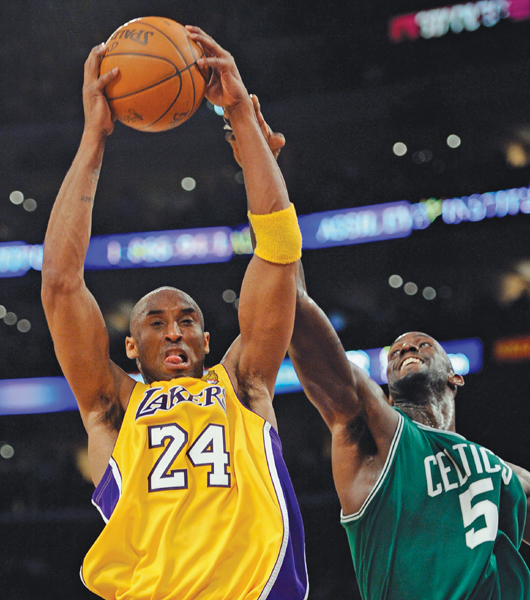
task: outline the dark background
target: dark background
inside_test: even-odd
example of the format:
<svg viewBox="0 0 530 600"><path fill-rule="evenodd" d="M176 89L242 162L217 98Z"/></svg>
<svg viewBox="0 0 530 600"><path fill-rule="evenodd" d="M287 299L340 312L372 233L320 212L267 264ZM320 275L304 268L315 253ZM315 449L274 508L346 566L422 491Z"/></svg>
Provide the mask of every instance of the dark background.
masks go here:
<svg viewBox="0 0 530 600"><path fill-rule="evenodd" d="M0 242L42 243L52 203L75 153L83 125L81 94L83 64L91 48L109 37L117 27L136 16L157 15L199 25L233 53L248 89L260 97L264 114L275 131L283 131L288 141L279 161L299 214L408 199L448 198L529 185L530 21L503 20L492 28L392 44L386 31L390 17L444 5L436 0L302 2L298 0L175 1L17 0L0 4ZM528 215L520 215L450 226L439 220L406 239L306 252L304 262L309 291L327 313L342 320L341 338L347 349L383 347L405 330L423 330L442 340L478 336L484 341L485 363L481 373L468 376L457 402L459 432L513 462L530 467L528 387L528 363L503 364L493 361L492 348L496 339L530 333ZM14 447L15 456L0 460L0 592L4 600L90 598L77 577L82 558L103 524L90 502L92 487L80 474L86 437L77 412L67 413L0 417L0 439ZM94 216L93 234L104 234L244 223L245 191L235 177L239 170L224 139L222 119L204 103L190 121L170 132L154 134L136 132L118 123L107 145ZM302 394L279 395L276 406L285 455L299 499L306 527L311 600L357 599L353 571L331 478L328 434L318 415ZM127 370L135 369L124 356L127 311L141 295L160 285L174 285L188 291L203 309L212 338L211 364L217 362L237 333L236 309L221 298L225 289L237 290L248 259L238 256L228 264L86 273L88 282L109 324L112 358ZM31 271L23 277L0 279L0 304L32 324L26 334L0 320L0 378L60 375L40 302L40 272ZM387 285L391 274L441 291L432 302ZM14 189L38 201L32 213L8 201ZM179 184L184 176L194 176L198 187L189 194ZM410 149L404 157L394 156L391 146L400 140ZM444 141L450 133L460 135L462 146L451 150ZM82 353L84 331L71 331ZM417 152L430 150L432 159L420 163ZM509 157L514 147L519 148L519 167Z"/></svg>

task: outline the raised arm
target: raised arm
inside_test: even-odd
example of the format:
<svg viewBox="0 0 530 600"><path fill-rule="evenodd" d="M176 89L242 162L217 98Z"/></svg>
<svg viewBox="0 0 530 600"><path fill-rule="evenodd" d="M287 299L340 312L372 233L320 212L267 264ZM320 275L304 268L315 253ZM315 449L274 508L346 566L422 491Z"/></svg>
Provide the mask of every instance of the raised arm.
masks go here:
<svg viewBox="0 0 530 600"><path fill-rule="evenodd" d="M381 387L366 375L364 371L349 361L338 335L324 312L312 299L307 292L302 268L300 268L297 291L296 316L292 340L288 350L305 392L315 405L331 430L342 423L350 423L359 417L373 419L376 425L380 410L387 416L393 417L395 411L391 409Z"/></svg>
<svg viewBox="0 0 530 600"><path fill-rule="evenodd" d="M275 425L272 401L277 374L291 338L294 319L298 259L301 253L301 241L297 222L293 216L284 180L274 157L261 132L251 99L241 80L232 56L199 29L190 27L190 35L204 47L207 58L201 62L213 69L213 77L207 89L207 96L214 104L222 106L238 141L239 157L243 170L249 208L256 232L257 247L247 269L242 285L239 303L240 340L224 358L224 366L235 375L240 397L254 410ZM269 227L269 215L285 230L268 239L260 233Z"/></svg>
<svg viewBox="0 0 530 600"><path fill-rule="evenodd" d="M345 514L350 514L358 510L370 492L386 460L399 417L391 407L381 388L359 368L348 360L340 339L324 312L307 294L302 269L299 277L294 331L289 350L290 357L307 396L319 411L332 433L332 459L335 484Z"/></svg>
<svg viewBox="0 0 530 600"><path fill-rule="evenodd" d="M79 149L62 185L52 210L45 238L42 274L42 301L58 359L64 374L76 398L85 427L89 435L89 457L93 479L96 483L103 473L120 424L120 418L135 382L110 360L108 334L100 309L84 283L84 262L90 238L92 209L103 156L106 138L113 131L113 120L103 92L105 87L118 74L112 71L99 79L99 64L106 47L100 46L92 50L85 64L85 77L83 89L83 99L85 114L85 125Z"/></svg>

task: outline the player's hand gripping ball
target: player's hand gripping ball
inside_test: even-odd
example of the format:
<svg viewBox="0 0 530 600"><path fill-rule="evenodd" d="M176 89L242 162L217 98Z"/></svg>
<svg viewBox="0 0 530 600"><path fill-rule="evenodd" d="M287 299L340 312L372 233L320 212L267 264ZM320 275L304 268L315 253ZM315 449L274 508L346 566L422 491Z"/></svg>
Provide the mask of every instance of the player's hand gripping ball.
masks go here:
<svg viewBox="0 0 530 600"><path fill-rule="evenodd" d="M190 38L184 26L169 19L158 17L143 17L124 24L113 33L107 42L107 49L101 61L100 72L101 76L115 67L119 67L119 74L106 88L105 92L112 114L124 124L141 131L156 132L171 129L181 124L192 116L203 100L208 80L208 69L200 70L196 61L204 55L203 49Z"/></svg>

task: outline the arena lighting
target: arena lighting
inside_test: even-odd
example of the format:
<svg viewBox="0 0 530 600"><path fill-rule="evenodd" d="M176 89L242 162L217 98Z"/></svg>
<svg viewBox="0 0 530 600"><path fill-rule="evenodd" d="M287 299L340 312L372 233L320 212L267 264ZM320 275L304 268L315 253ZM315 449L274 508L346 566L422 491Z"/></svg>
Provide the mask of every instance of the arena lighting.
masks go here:
<svg viewBox="0 0 530 600"><path fill-rule="evenodd" d="M520 21L530 18L530 0L480 0L450 6L421 11L393 17L389 20L388 33L390 40L396 43L406 40L415 40L421 37L425 39L439 38L450 32L457 34L465 31L472 32L482 27L490 28L498 24L501 20Z"/></svg>
<svg viewBox="0 0 530 600"><path fill-rule="evenodd" d="M461 144L461 138L454 134L452 134L447 137L446 142L449 147L454 149L459 147Z"/></svg>
<svg viewBox="0 0 530 600"><path fill-rule="evenodd" d="M396 142L393 146L393 152L395 155L400 157L405 155L407 152L407 147L404 143L400 142Z"/></svg>
<svg viewBox="0 0 530 600"><path fill-rule="evenodd" d="M428 286L423 289L422 294L425 299L430 301L435 299L437 294L435 289L429 286Z"/></svg>
<svg viewBox="0 0 530 600"><path fill-rule="evenodd" d="M493 355L496 361L501 362L513 362L526 361L530 359L530 338L529 334L524 336L517 336L510 338L497 340L494 344L493 349Z"/></svg>
<svg viewBox="0 0 530 600"><path fill-rule="evenodd" d="M11 326L16 324L18 319L17 315L13 312L7 312L4 317L3 319L5 323L6 324L10 326Z"/></svg>
<svg viewBox="0 0 530 600"><path fill-rule="evenodd" d="M16 190L12 192L11 191L10 197L9 195L10 200L13 204L18 205L22 204L24 200L24 194L20 191Z"/></svg>
<svg viewBox="0 0 530 600"><path fill-rule="evenodd" d="M77 405L71 389L63 377L41 377L33 378L0 380L0 415L29 414L77 410ZM483 364L483 344L479 338L471 338L440 343L446 351L456 372L464 374L480 372ZM380 384L386 383L386 366L389 347L366 350L347 351L348 359L361 368ZM302 391L302 387L297 377L291 359L285 359L280 368L276 382L275 393L279 394ZM131 374L136 380L141 381L141 375Z"/></svg>
<svg viewBox="0 0 530 600"><path fill-rule="evenodd" d="M233 303L237 300L237 296L236 292L230 289L228 289L223 292L222 296L223 300L227 303Z"/></svg>
<svg viewBox="0 0 530 600"><path fill-rule="evenodd" d="M523 187L454 198L439 199L435 198L424 199L414 204L405 200L361 207L314 213L300 216L299 221L302 233L304 250L379 241L407 237L415 230L425 229L439 217L448 225L530 213L530 188ZM85 264L85 270L133 268L215 263L229 261L234 255L251 254L252 250L248 225L233 227L218 227L95 236L91 239ZM22 276L30 269L42 270L43 244L29 245L22 242L0 242L0 278Z"/></svg>
<svg viewBox="0 0 530 600"><path fill-rule="evenodd" d="M32 212L36 210L37 206L37 202L33 199L32 198L28 198L24 200L22 205L24 209L28 212Z"/></svg>
<svg viewBox="0 0 530 600"><path fill-rule="evenodd" d="M391 287L396 289L400 287L403 283L403 281L402 277L396 274L390 276L388 282Z"/></svg>
<svg viewBox="0 0 530 600"><path fill-rule="evenodd" d="M404 286L404 290L407 295L411 296L415 295L418 291L418 287L416 283L412 282L406 282Z"/></svg>
<svg viewBox="0 0 530 600"><path fill-rule="evenodd" d="M5 459L9 460L10 459L14 456L15 452L13 447L9 444L5 442L0 442L0 456Z"/></svg>
<svg viewBox="0 0 530 600"><path fill-rule="evenodd" d="M191 191L195 189L196 185L196 180L191 177L185 177L181 182L181 184L182 188L186 191Z"/></svg>

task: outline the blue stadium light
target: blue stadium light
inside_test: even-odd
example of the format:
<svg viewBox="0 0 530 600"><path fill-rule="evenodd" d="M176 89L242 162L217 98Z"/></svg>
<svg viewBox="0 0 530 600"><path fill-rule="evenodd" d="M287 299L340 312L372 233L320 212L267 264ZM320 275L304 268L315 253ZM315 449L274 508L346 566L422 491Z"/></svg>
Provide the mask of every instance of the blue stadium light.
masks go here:
<svg viewBox="0 0 530 600"><path fill-rule="evenodd" d="M299 221L305 250L386 240L407 237L415 230L425 229L439 217L448 225L530 213L530 188L522 187L455 198L442 199L430 198L413 204L406 200L354 208L320 212L300 216ZM234 256L252 253L248 224L235 227L217 227L95 236L90 240L85 269L116 269L216 263L228 261ZM0 277L23 276L29 269L42 270L43 245L29 245L22 242L0 243Z"/></svg>
<svg viewBox="0 0 530 600"><path fill-rule="evenodd" d="M304 249L312 249L377 241L406 237L412 233L413 225L410 208L410 204L407 200L385 204L373 205L357 208L321 212L299 217L299 222L302 233Z"/></svg>
<svg viewBox="0 0 530 600"><path fill-rule="evenodd" d="M55 412L77 410L77 405L71 389L63 377L42 377L38 378L10 379L0 381L0 415L27 414ZM451 359L455 371L464 375L480 371L483 364L483 344L477 337L440 343ZM386 383L386 359L388 351L388 347L368 350L347 351L348 358L367 373L379 384ZM285 359L280 367L275 389L276 394L299 392L302 388L290 359ZM136 380L141 381L141 375L131 374Z"/></svg>
<svg viewBox="0 0 530 600"><path fill-rule="evenodd" d="M23 242L6 242L0 244L0 277L16 277L25 275L30 268L37 270L41 270L42 266L43 245L29 245Z"/></svg>
<svg viewBox="0 0 530 600"><path fill-rule="evenodd" d="M100 269L172 266L224 262L232 259L232 251L231 240L232 229L227 227L213 227L182 230L173 230L92 237L90 242L85 263L85 269Z"/></svg>

